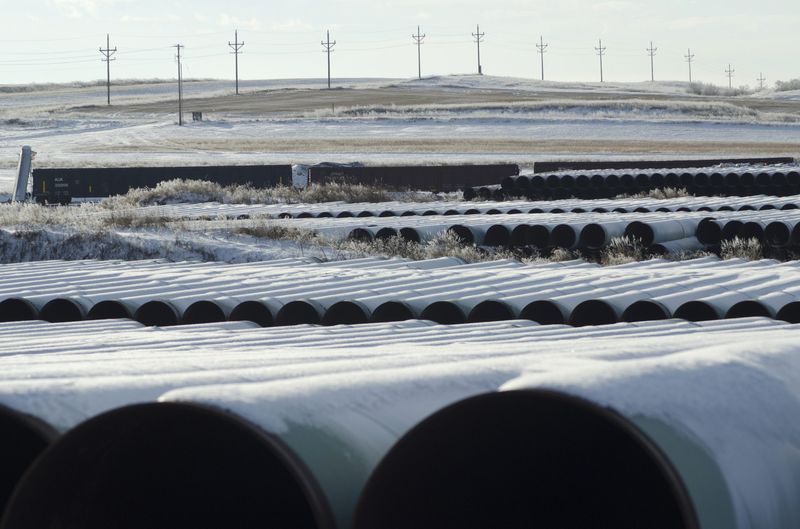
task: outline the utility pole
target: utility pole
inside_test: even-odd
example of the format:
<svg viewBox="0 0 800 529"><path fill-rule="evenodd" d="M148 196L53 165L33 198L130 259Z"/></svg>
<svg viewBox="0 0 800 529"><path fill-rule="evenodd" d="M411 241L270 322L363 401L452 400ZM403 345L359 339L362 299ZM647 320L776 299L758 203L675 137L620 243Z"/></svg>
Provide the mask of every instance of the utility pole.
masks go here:
<svg viewBox="0 0 800 529"><path fill-rule="evenodd" d="M236 95L239 95L239 79L238 60L238 56L241 52L241 48L246 44L243 42L240 43L238 40L238 30L235 30L235 39L233 43L229 41L228 45L235 51L230 52L235 55L235 65L236 87Z"/></svg>
<svg viewBox="0 0 800 529"><path fill-rule="evenodd" d="M421 34L419 25L418 30L416 35L412 35L412 39L415 41L418 49L418 78L421 79L421 45L423 41L426 36L425 34Z"/></svg>
<svg viewBox="0 0 800 529"><path fill-rule="evenodd" d="M545 77L544 76L544 54L549 44L544 44L542 35L540 38L540 44L536 44L537 49L537 53L539 53L541 57L541 78L544 82Z"/></svg>
<svg viewBox="0 0 800 529"><path fill-rule="evenodd" d="M762 72L757 80L760 84L760 90L763 90L764 88L764 81L767 79L763 76L763 72Z"/></svg>
<svg viewBox="0 0 800 529"><path fill-rule="evenodd" d="M728 77L729 81L729 89L733 88L732 87L732 78L735 71L735 70L732 69L730 64L728 64L728 68L725 71Z"/></svg>
<svg viewBox="0 0 800 529"><path fill-rule="evenodd" d="M657 49L653 46L653 42L651 40L650 45L650 47L646 49L650 57L651 67L651 82L654 82L654 57L656 53Z"/></svg>
<svg viewBox="0 0 800 529"><path fill-rule="evenodd" d="M107 45L105 49L101 47L99 50L104 57L102 61L107 63L107 103L110 107L111 104L110 99L110 89L111 85L110 78L110 62L117 59L111 57L117 52L117 48L111 49L110 46L110 37L107 33Z"/></svg>
<svg viewBox="0 0 800 529"><path fill-rule="evenodd" d="M331 87L331 53L333 52L333 48L336 44L336 41L330 42L330 33L331 32L327 31L327 40L322 42L321 43L324 48L323 52L327 53L327 69L328 73L327 86L329 90Z"/></svg>
<svg viewBox="0 0 800 529"><path fill-rule="evenodd" d="M174 46L177 50L178 79L178 96L179 126L183 126L183 107L182 74L181 51L185 46L178 44Z"/></svg>
<svg viewBox="0 0 800 529"><path fill-rule="evenodd" d="M686 61L688 62L689 70L689 82L691 85L692 81L692 62L695 56L695 55L691 53L691 49L687 49L687 55L684 56Z"/></svg>
<svg viewBox="0 0 800 529"><path fill-rule="evenodd" d="M477 45L478 72L479 75L483 75L481 62L480 51L480 44L483 40L485 33L481 33L479 25L477 25L477 29L476 33L472 33L473 38Z"/></svg>
<svg viewBox="0 0 800 529"><path fill-rule="evenodd" d="M599 46L595 48L599 56L600 60L600 79L601 83L604 82L603 65L603 57L605 53L607 48L602 46L602 40L599 40Z"/></svg>

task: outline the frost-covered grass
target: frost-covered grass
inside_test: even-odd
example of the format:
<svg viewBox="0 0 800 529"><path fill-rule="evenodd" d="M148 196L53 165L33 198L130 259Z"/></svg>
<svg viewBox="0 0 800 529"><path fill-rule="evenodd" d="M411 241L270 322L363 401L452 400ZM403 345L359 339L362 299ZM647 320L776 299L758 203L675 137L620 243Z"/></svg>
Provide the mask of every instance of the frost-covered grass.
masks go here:
<svg viewBox="0 0 800 529"><path fill-rule="evenodd" d="M796 78L788 81L775 81L775 91L780 92L800 90L800 78Z"/></svg>
<svg viewBox="0 0 800 529"><path fill-rule="evenodd" d="M655 189L644 192L632 194L622 194L613 198L617 199L649 199L664 200L689 197L692 196L686 189L680 188L658 188L660 189Z"/></svg>
<svg viewBox="0 0 800 529"><path fill-rule="evenodd" d="M312 185L302 189L290 186L280 186L272 188L261 189L243 185L224 186L208 181L175 179L159 183L155 188L141 188L133 189L124 195L111 197L102 201L100 206L109 210L117 210L126 208L168 204L216 202L227 204L283 204L337 202L354 203L374 203L398 200L412 202L423 202L432 201L438 198L433 193L409 191L403 192L394 192L382 187L332 182L319 185Z"/></svg>
<svg viewBox="0 0 800 529"><path fill-rule="evenodd" d="M694 82L688 86L687 92L692 94L706 96L717 96L732 97L746 95L750 95L754 92L749 87L745 86L734 88L729 88L721 87L710 83Z"/></svg>
<svg viewBox="0 0 800 529"><path fill-rule="evenodd" d="M758 260L764 258L764 250L760 242L756 238L742 239L736 237L729 241L722 241L720 255L724 259L732 259L736 258L748 260Z"/></svg>

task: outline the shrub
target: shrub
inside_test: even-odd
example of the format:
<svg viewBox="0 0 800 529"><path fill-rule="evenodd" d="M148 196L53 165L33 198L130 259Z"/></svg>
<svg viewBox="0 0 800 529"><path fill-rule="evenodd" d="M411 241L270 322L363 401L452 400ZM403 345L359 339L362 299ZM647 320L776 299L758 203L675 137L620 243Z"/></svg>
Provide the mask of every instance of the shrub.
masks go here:
<svg viewBox="0 0 800 529"><path fill-rule="evenodd" d="M738 258L746 260L758 260L763 258L763 249L761 244L756 238L742 239L736 237L732 240L722 242L720 256L724 259L731 259Z"/></svg>
<svg viewBox="0 0 800 529"><path fill-rule="evenodd" d="M619 237L611 240L606 248L602 251L600 261L605 266L611 266L646 260L649 256L644 247L639 239L631 237Z"/></svg>
<svg viewBox="0 0 800 529"><path fill-rule="evenodd" d="M800 90L800 78L795 78L797 79L792 79L788 81L776 81L775 86L775 90L779 92L786 91Z"/></svg>

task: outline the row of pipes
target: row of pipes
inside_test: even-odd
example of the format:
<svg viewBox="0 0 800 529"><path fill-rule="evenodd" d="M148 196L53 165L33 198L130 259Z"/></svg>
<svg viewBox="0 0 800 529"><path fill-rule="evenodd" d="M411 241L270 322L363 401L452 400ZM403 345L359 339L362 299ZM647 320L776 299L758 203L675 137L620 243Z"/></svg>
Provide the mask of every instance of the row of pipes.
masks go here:
<svg viewBox="0 0 800 529"><path fill-rule="evenodd" d="M610 198L621 194L642 193L664 188L685 189L696 196L736 196L741 197L763 194L778 196L796 195L800 190L800 170L796 168L763 168L759 170L742 170L734 169L714 171L702 170L689 170L682 172L648 172L618 174L613 172L597 173L577 173L527 174L505 177L499 185L465 188L464 195L468 201L476 198L501 200L510 197L526 197L530 199L553 199L573 197L584 198Z"/></svg>
<svg viewBox="0 0 800 529"><path fill-rule="evenodd" d="M239 265L141 263L47 262L0 266L0 321L46 320L52 322L128 318L147 325L164 326L230 321L251 321L263 326L359 324L423 319L445 324L525 319L544 324L597 325L676 318L697 321L758 316L800 323L800 269L795 262L723 260L708 258L679 262L658 260L607 267L594 266L580 260L563 263L523 264L516 261L499 261L466 265L454 258L421 261L369 259L330 263L315 263L310 260L289 260Z"/></svg>
<svg viewBox="0 0 800 529"><path fill-rule="evenodd" d="M222 323L160 329L121 320L56 324L29 322L0 324L0 506L4 510L1 529L81 528L85 529L279 527L309 529L598 527L672 529L783 529L800 526L800 432L791 418L800 415L800 327L757 318L703 323L667 321L578 329L519 321L451 327L417 321L359 326L264 329L248 323Z"/></svg>

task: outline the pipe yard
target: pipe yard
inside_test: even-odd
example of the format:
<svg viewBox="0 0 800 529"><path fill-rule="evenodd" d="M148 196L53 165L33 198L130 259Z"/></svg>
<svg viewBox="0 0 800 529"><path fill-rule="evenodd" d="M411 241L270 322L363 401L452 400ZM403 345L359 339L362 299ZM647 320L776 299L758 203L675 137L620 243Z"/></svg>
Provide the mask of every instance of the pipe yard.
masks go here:
<svg viewBox="0 0 800 529"><path fill-rule="evenodd" d="M322 529L795 529L800 527L800 169L800 108L790 96L704 99L676 85L541 86L526 80L453 76L324 91L300 81L256 83L265 90L228 96L216 81L188 82L184 110L205 114L178 128L167 96L140 95L135 84L116 106L69 106L68 99L85 89L43 88L10 97L0 138L9 145L36 140L11 162L7 145L0 146L0 177L17 179L0 217L0 529L210 529L229 528ZM36 109L29 121L13 121L26 104Z"/></svg>

